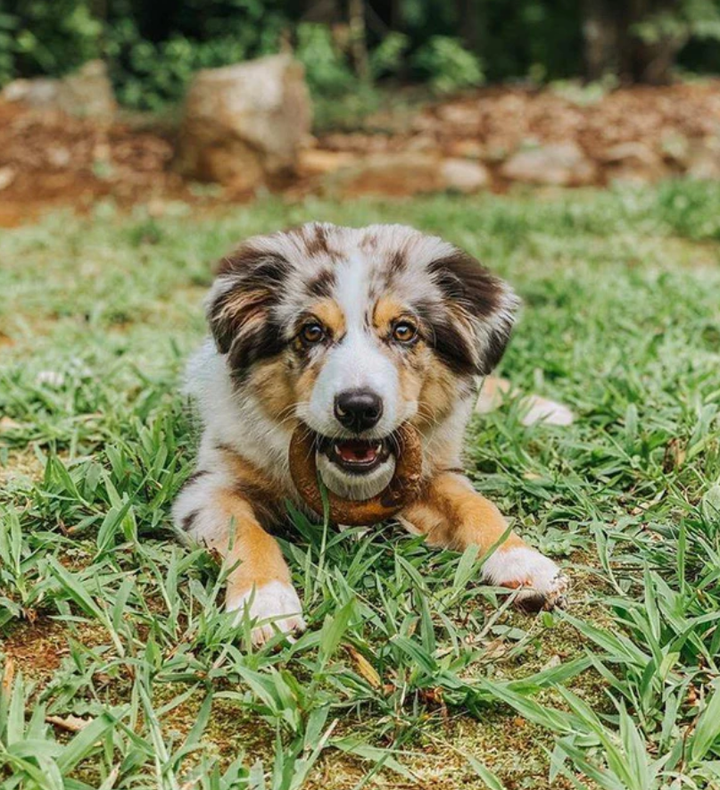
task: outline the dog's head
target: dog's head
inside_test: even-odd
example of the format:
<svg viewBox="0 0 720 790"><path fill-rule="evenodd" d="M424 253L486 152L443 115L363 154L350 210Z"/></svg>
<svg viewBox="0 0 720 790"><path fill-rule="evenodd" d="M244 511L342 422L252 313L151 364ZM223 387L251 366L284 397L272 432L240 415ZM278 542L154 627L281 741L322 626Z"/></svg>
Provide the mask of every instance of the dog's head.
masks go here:
<svg viewBox="0 0 720 790"><path fill-rule="evenodd" d="M296 229L248 240L222 262L208 301L208 319L219 351L223 354L239 390L256 396L272 419L294 425L298 420L318 436L320 471L330 488L351 498L365 498L388 483L394 468L392 434L408 420L421 429L445 419L472 390L474 376L487 374L500 360L510 336L517 300L511 289L465 252L442 240L399 225L377 225L358 230L325 224L309 224Z"/></svg>

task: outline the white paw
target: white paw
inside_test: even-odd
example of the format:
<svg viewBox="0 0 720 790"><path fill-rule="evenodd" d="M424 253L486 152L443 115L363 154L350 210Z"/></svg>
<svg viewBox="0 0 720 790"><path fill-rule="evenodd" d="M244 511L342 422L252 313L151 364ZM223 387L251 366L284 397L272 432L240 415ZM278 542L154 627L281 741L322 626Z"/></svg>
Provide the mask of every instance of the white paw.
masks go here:
<svg viewBox="0 0 720 790"><path fill-rule="evenodd" d="M250 621L255 621L255 626L252 631L252 640L255 645L262 645L278 632L288 634L305 630L306 625L302 615L302 607L299 597L292 586L279 581L274 581L257 588L253 588L233 598L228 597L226 607L228 611L239 611L235 623L239 623L247 610Z"/></svg>
<svg viewBox="0 0 720 790"><path fill-rule="evenodd" d="M531 610L550 609L564 604L564 597L568 587L568 581L556 564L536 550L526 547L517 547L504 550L500 547L483 565L483 575L492 585L514 588L522 588L515 599L521 607Z"/></svg>

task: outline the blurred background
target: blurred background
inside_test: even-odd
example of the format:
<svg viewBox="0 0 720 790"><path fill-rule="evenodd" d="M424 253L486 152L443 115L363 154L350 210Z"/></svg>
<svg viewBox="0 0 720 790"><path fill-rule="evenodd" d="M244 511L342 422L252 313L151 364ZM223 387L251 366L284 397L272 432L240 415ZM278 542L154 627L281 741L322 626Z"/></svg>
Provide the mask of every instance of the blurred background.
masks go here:
<svg viewBox="0 0 720 790"><path fill-rule="evenodd" d="M720 179L720 85L713 76L720 68L720 0L236 0L1 0L0 23L0 224L15 225L48 205L71 203L81 209L108 195L120 204L154 200L157 212L169 198L204 203L247 199L262 190L347 196L360 194L403 195L440 191L504 190L514 183L554 186L604 185L616 181L647 182L684 174L703 179Z"/></svg>

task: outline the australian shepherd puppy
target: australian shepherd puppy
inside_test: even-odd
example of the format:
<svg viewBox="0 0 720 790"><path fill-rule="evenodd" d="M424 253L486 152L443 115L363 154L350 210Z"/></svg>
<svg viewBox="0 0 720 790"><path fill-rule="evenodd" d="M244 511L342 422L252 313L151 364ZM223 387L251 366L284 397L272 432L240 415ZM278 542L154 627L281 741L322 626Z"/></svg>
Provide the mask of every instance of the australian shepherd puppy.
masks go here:
<svg viewBox="0 0 720 790"><path fill-rule="evenodd" d="M195 540L219 551L230 567L226 601L228 610L246 610L255 623L254 638L259 643L275 633L303 630L302 607L283 556L269 529L282 519L287 498L303 507L288 470L288 448L294 429L301 424L316 435L318 469L329 488L349 499L369 499L387 486L395 467L393 433L406 422L414 426L422 437L424 486L421 496L400 512L398 519L411 533L426 535L429 544L459 550L477 544L481 556L499 544L483 565L484 578L493 584L519 588L527 606L553 606L561 599L566 583L557 566L510 531L497 507L476 491L462 472L463 433L475 401L477 377L487 375L499 361L509 340L518 301L510 287L461 250L443 240L401 225L376 225L360 229L315 223L246 241L221 262L206 304L211 337L188 365L188 388L199 404L204 428L196 468L173 505L176 526Z"/></svg>

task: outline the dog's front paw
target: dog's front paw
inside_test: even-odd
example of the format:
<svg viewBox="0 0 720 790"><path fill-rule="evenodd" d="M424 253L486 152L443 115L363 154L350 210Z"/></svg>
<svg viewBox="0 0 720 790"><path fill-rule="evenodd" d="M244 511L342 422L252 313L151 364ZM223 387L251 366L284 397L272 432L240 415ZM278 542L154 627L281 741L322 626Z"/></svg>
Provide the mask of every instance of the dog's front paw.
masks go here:
<svg viewBox="0 0 720 790"><path fill-rule="evenodd" d="M528 547L516 547L505 549L501 547L488 558L483 567L484 577L494 585L512 588L521 588L516 598L517 605L528 611L536 611L564 606L566 593L569 585L568 579L554 562L537 551Z"/></svg>
<svg viewBox="0 0 720 790"><path fill-rule="evenodd" d="M255 622L252 632L252 642L258 646L264 644L278 632L290 635L294 632L302 632L306 626L302 613L302 606L297 593L291 585L278 581L272 581L262 586L251 588L239 594L227 596L227 611L238 611L237 623L247 613L250 620Z"/></svg>

